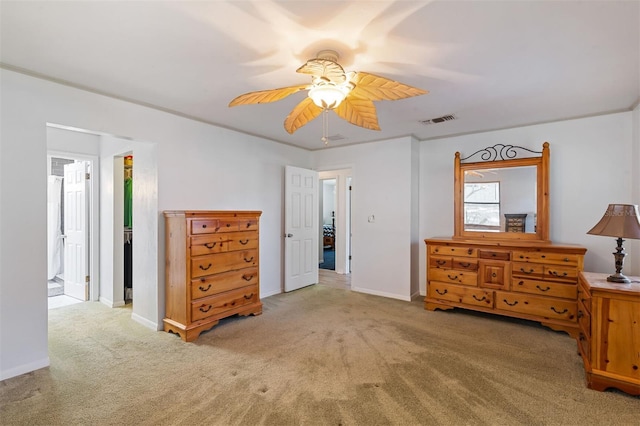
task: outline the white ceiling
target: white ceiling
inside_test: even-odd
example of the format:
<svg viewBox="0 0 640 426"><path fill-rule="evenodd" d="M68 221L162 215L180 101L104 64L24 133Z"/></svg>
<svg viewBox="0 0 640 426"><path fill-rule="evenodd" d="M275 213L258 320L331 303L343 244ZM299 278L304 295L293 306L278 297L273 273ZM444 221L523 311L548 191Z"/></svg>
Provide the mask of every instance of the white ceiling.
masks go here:
<svg viewBox="0 0 640 426"><path fill-rule="evenodd" d="M310 82L308 77L294 71L323 48L337 50L345 70L361 70L391 78L430 91L427 95L403 100L376 102L381 131L366 130L346 123L331 112L328 133L345 137L329 143L334 146L412 135L420 140L628 110L634 107L640 98L640 0L606 1L214 1L68 1L1 1L0 6L0 60L3 66L162 109L235 130L310 149L321 149L322 123L320 117L290 136L283 128L284 119L307 92L300 92L276 103L228 108L229 100L242 93ZM418 121L454 113L458 120L427 126Z"/></svg>

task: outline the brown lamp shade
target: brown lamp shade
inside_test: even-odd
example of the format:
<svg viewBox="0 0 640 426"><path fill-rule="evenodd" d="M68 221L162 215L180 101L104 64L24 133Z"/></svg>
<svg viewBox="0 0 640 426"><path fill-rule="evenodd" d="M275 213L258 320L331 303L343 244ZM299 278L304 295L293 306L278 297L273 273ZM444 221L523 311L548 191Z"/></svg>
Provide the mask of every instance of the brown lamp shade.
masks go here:
<svg viewBox="0 0 640 426"><path fill-rule="evenodd" d="M640 239L640 217L637 205L623 204L609 204L609 205L603 217L591 230L586 233L590 234L623 238Z"/></svg>

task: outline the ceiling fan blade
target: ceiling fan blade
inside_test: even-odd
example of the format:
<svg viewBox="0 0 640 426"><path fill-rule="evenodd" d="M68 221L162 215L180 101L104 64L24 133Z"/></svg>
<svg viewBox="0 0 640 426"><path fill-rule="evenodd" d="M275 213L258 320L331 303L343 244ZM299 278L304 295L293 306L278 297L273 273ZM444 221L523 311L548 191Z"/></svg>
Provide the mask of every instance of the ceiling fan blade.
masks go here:
<svg viewBox="0 0 640 426"><path fill-rule="evenodd" d="M298 129L314 119L322 113L322 109L315 105L310 98L307 97L297 105L286 118L284 124L284 128L288 133L293 134Z"/></svg>
<svg viewBox="0 0 640 426"><path fill-rule="evenodd" d="M274 102L282 99L301 90L309 89L309 85L298 85L281 88L251 92L238 96L229 103L229 108L238 105L242 105L266 103Z"/></svg>
<svg viewBox="0 0 640 426"><path fill-rule="evenodd" d="M296 72L312 75L318 77L325 77L332 82L339 84L346 81L346 77L344 69L338 63L325 59L310 59L303 65L296 70Z"/></svg>
<svg viewBox="0 0 640 426"><path fill-rule="evenodd" d="M347 97L338 107L334 109L335 113L341 118L355 125L372 130L380 130L378 123L377 115L375 105L371 100L351 97Z"/></svg>
<svg viewBox="0 0 640 426"><path fill-rule="evenodd" d="M372 101L387 100L396 100L421 95L429 93L427 91L398 82L387 78L364 72L359 72L352 78L356 86L350 93L349 97L368 99Z"/></svg>

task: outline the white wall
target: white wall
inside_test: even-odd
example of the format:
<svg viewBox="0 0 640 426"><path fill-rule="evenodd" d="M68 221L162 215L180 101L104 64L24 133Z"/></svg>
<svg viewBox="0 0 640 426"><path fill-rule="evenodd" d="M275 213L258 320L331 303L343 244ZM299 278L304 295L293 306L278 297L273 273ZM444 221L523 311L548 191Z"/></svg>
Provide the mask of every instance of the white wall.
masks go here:
<svg viewBox="0 0 640 426"><path fill-rule="evenodd" d="M315 168L319 170L331 170L351 167L352 171L352 243L351 286L352 290L406 300L411 300L411 244L412 148L413 140L407 137L385 141L323 150L314 152ZM375 223L368 222L368 216L375 216Z"/></svg>
<svg viewBox="0 0 640 426"><path fill-rule="evenodd" d="M312 156L310 152L179 117L167 113L5 70L0 70L1 109L0 211L0 380L49 365L47 339L46 246L40 243L46 239L46 186L47 122L145 142L157 149L157 198L156 217L149 220L157 225L156 258L141 265L139 272L149 277L158 276L157 282L149 281L147 294L134 293L135 302L142 310L135 319L152 327L160 327L164 311L164 238L161 211L173 209L254 209L263 211L260 230L261 272L260 288L262 298L281 292L282 275L283 189L284 164L310 168ZM29 159L29 173L24 173L21 159ZM144 202L150 207L154 202L147 198ZM21 176L20 185L15 184L16 176ZM9 209L4 206L20 206Z"/></svg>
<svg viewBox="0 0 640 426"><path fill-rule="evenodd" d="M586 247L585 270L589 271L609 273L615 272L612 252L615 246L614 238L593 236L585 234L601 218L609 203L639 203L637 186L638 138L632 138L632 112L607 115L470 135L421 142L421 213L420 234L426 237L450 237L453 233L453 161L455 152L459 151L464 155L497 143L517 145L540 151L544 141L550 142L550 237L554 243L571 243ZM630 240L625 243L627 254L624 270L627 274L640 275L640 242ZM423 243L420 269L421 293L425 295L426 271L426 251Z"/></svg>

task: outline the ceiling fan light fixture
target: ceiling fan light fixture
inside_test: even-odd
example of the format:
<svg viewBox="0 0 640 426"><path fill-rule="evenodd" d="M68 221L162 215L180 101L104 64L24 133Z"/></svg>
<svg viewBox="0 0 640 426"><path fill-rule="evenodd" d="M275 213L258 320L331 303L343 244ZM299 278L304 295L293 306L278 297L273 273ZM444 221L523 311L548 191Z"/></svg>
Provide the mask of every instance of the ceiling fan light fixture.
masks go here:
<svg viewBox="0 0 640 426"><path fill-rule="evenodd" d="M313 101L315 105L323 109L334 109L345 99L350 90L342 86L331 84L315 85L309 90L308 95Z"/></svg>

